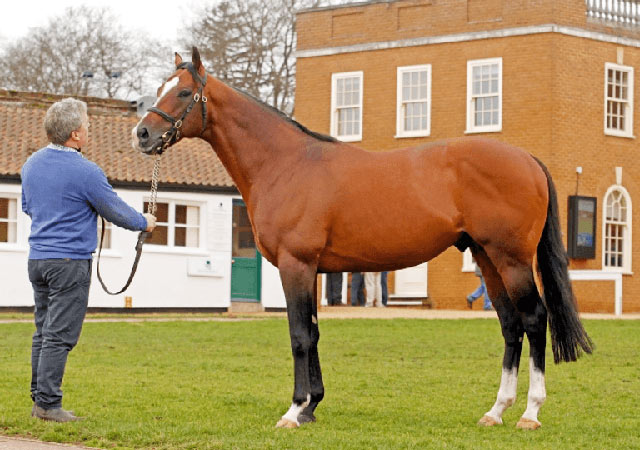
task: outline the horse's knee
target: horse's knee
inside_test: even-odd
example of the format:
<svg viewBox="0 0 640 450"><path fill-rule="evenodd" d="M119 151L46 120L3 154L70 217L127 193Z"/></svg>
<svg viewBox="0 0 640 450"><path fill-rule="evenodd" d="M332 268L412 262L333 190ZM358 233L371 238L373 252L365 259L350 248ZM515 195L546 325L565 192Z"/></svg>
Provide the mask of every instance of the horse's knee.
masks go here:
<svg viewBox="0 0 640 450"><path fill-rule="evenodd" d="M293 354L297 356L307 356L312 345L312 340L308 333L300 332L296 332L291 334L291 345Z"/></svg>
<svg viewBox="0 0 640 450"><path fill-rule="evenodd" d="M524 313L522 318L523 324L527 333L532 332L546 332L547 316L547 310L537 293L528 300L530 305Z"/></svg>

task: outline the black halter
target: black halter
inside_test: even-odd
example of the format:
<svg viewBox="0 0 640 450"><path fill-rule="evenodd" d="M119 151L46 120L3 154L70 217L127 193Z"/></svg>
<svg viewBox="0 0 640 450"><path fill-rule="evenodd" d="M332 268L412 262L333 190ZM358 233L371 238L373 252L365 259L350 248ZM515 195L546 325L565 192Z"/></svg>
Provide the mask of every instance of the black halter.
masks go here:
<svg viewBox="0 0 640 450"><path fill-rule="evenodd" d="M180 139L181 129L183 121L198 101L202 100L202 123L203 121L202 133L206 128L206 105L207 99L202 93L206 83L206 71L204 77L200 77L199 73L195 69L192 63L184 62L177 66L177 69L187 69L191 74L194 80L200 84L198 91L194 95L190 103L179 119L175 119L163 111L155 107L150 107L148 111L156 113L172 124L172 127L162 135L163 146L158 151L159 155L167 148L172 145Z"/></svg>

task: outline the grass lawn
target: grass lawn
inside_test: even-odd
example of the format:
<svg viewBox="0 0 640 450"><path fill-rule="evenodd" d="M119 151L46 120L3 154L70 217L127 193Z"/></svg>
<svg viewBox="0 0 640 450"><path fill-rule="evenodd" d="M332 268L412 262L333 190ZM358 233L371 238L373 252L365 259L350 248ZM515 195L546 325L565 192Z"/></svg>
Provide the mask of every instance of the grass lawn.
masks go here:
<svg viewBox="0 0 640 450"><path fill-rule="evenodd" d="M475 424L494 403L500 378L503 343L497 320L322 320L320 350L326 394L316 413L318 421L296 430L277 429L273 426L290 405L293 383L289 337L285 318L235 322L188 322L86 323L78 347L70 354L64 382L64 407L88 418L82 422L67 424L46 423L29 418L30 338L34 326L26 323L0 324L0 434L29 436L48 441L77 442L93 447L125 449L393 449L397 448L614 449L640 448L640 321L585 321L586 327L597 346L595 354L574 363L547 367L547 401L539 414L543 427L535 432L518 430L514 426L525 409L528 384L528 344L523 353L517 403L505 413L503 427L481 428Z"/></svg>

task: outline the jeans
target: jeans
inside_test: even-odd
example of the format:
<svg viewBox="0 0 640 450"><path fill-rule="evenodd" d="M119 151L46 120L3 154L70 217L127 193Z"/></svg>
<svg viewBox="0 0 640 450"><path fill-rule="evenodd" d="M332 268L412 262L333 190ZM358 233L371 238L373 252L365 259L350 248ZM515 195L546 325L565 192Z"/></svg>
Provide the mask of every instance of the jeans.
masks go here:
<svg viewBox="0 0 640 450"><path fill-rule="evenodd" d="M364 306L365 302L364 294L363 290L364 284L364 278L362 272L352 272L351 289L351 306Z"/></svg>
<svg viewBox="0 0 640 450"><path fill-rule="evenodd" d="M35 309L34 313L36 330L32 340L32 368L31 395L36 404L44 409L58 408L62 406L62 393L61 386L68 353L74 348L78 341L87 309L91 274L92 260L53 259L43 260L30 260L28 264L28 274L34 291Z"/></svg>
<svg viewBox="0 0 640 450"><path fill-rule="evenodd" d="M387 271L383 271L382 273L381 271L381 281L382 295L381 293L382 298L382 302L386 307L388 300L388 287L387 283L388 273Z"/></svg>
<svg viewBox="0 0 640 450"><path fill-rule="evenodd" d="M483 277L480 277L481 284L477 289L468 296L469 300L472 302L484 295L484 302L483 309L488 309L492 308L492 304L486 288L485 282Z"/></svg>

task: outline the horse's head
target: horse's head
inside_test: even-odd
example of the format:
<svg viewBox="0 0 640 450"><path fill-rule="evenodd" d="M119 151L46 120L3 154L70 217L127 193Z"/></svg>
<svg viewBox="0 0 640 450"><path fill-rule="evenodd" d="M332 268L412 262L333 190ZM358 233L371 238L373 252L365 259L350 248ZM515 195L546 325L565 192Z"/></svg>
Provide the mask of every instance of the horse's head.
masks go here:
<svg viewBox="0 0 640 450"><path fill-rule="evenodd" d="M158 100L148 111L132 131L133 147L138 150L147 154L161 153L167 148L177 142L183 137L199 137L206 129L206 103L207 99L203 94L203 90L206 83L206 73L201 61L197 48L193 46L192 62L183 62L179 53L175 54L176 71L157 89Z"/></svg>

